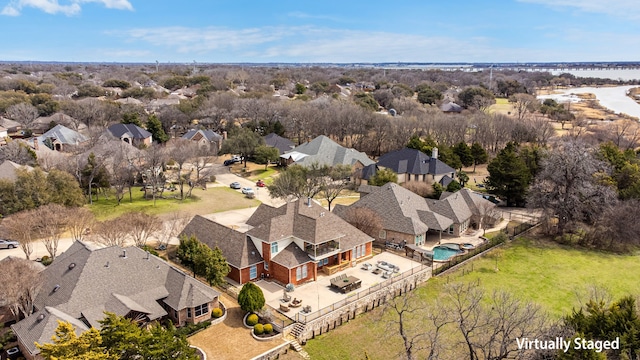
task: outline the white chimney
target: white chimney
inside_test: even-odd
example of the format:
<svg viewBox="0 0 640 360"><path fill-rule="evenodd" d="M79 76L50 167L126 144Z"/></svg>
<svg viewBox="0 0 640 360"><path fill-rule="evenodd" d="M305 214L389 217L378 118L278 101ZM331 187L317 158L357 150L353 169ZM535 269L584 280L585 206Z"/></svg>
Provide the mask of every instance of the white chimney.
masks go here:
<svg viewBox="0 0 640 360"><path fill-rule="evenodd" d="M311 197L308 197L307 200L307 206L310 207L311 207L312 203L311 205Z"/></svg>
<svg viewBox="0 0 640 360"><path fill-rule="evenodd" d="M438 159L438 149L437 147L433 147L432 150L432 158L437 159Z"/></svg>

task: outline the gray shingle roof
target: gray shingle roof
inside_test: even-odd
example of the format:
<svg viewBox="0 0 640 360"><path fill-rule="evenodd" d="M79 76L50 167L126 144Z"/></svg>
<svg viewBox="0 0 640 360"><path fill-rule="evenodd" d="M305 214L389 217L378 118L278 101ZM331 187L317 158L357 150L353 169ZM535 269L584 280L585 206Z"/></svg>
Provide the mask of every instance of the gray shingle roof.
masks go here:
<svg viewBox="0 0 640 360"><path fill-rule="evenodd" d="M42 135L38 137L39 144L44 144L45 139L54 139L63 144L76 145L84 142L88 140L88 138L78 132L59 124L54 127L46 132Z"/></svg>
<svg viewBox="0 0 640 360"><path fill-rule="evenodd" d="M379 166L391 169L398 174L406 173L424 175L422 174L438 175L455 173L455 169L452 168L438 159L432 158L416 149L405 148L387 153L381 156L377 164Z"/></svg>
<svg viewBox="0 0 640 360"><path fill-rule="evenodd" d="M134 124L121 124L120 123L109 126L107 130L114 136L120 139L124 134L128 134L131 138L140 140L145 139L153 135L146 130L141 128Z"/></svg>
<svg viewBox="0 0 640 360"><path fill-rule="evenodd" d="M353 166L358 161L365 166L376 163L372 160L364 153L350 148L345 148L322 134L309 142L298 146L290 151L293 153L300 153L309 155L295 162L304 166L309 166L314 163L321 165L325 165L334 166L340 164ZM281 156L286 157L286 153Z"/></svg>
<svg viewBox="0 0 640 360"><path fill-rule="evenodd" d="M239 269L244 268L263 261L263 259L251 240L244 234L208 219L198 215L197 214L185 228L180 235L192 236L193 235L200 241L212 248L219 247L229 264Z"/></svg>
<svg viewBox="0 0 640 360"><path fill-rule="evenodd" d="M160 300L176 310L209 302L220 296L218 292L170 265L164 261L136 247L123 248L118 246L99 248L80 242L75 242L69 249L56 258L54 262L43 271L43 284L34 302L35 308L57 314L58 318L73 319L77 323L82 317L89 325L97 326L99 320L104 317L103 310L112 311L124 316L130 311L142 312L151 320L157 319L167 313L159 304ZM33 354L37 351L30 340L46 337L44 342L48 342L55 328L42 328L38 331L34 325L35 317L31 316L13 326L14 330Z"/></svg>
<svg viewBox="0 0 640 360"><path fill-rule="evenodd" d="M311 207L306 200L297 200L286 204L276 209L266 205L261 205L256 211L257 216L252 216L246 223L255 227L249 230L247 234L267 242L272 242L293 236L313 244L320 244L332 240L339 240L342 249L348 249L374 240L339 217L311 200Z"/></svg>
<svg viewBox="0 0 640 360"><path fill-rule="evenodd" d="M296 145L290 140L280 136L274 133L270 133L264 137L265 143L268 146L278 148L281 154L282 154L293 149Z"/></svg>
<svg viewBox="0 0 640 360"><path fill-rule="evenodd" d="M303 264L308 263L312 261L308 254L299 247L294 243L290 243L284 250L280 251L277 255L272 258L272 261L277 263L290 269L295 268Z"/></svg>
<svg viewBox="0 0 640 360"><path fill-rule="evenodd" d="M192 129L186 132L182 137L182 138L190 140L194 138L198 133L208 141L211 142L218 142L222 140L224 138L219 134L218 134L212 130Z"/></svg>

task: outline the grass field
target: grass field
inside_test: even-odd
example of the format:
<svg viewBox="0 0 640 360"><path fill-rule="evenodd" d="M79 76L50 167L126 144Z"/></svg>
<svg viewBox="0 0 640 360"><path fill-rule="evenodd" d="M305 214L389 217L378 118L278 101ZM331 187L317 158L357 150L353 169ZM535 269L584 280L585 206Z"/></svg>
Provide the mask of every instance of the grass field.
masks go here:
<svg viewBox="0 0 640 360"><path fill-rule="evenodd" d="M206 190L198 188L194 188L192 198L181 200L169 198L165 199L157 199L156 204L150 199L148 200L143 198L144 192L137 188L133 188L133 202L129 202L129 197L127 193L119 206L117 204L114 195L105 200L101 197L99 201L94 201L94 205L86 205L94 214L98 220L105 220L114 218L126 213L133 212L144 212L157 215L169 214L175 212L179 212L192 215L201 214L207 214L217 212L258 206L260 202L254 199L249 199L243 196L239 191L224 187L213 187ZM176 193L164 192L166 197L177 195Z"/></svg>
<svg viewBox="0 0 640 360"><path fill-rule="evenodd" d="M607 289L615 299L625 294L640 295L640 255L619 255L590 251L578 250L542 241L517 240L467 264L456 271L430 280L422 287L417 290L426 303L437 296L447 282L468 281L479 281L480 285L489 293L494 290L503 290L541 305L552 318L558 319L580 305L580 299L587 298L590 287L595 286ZM308 342L305 349L313 359L364 358L364 349L371 359L382 359L395 358L402 347L399 336L386 336L391 333L397 334L397 329L387 329L386 324L381 320L381 312L377 310L360 316L356 319L328 333ZM353 344L372 344L365 348Z"/></svg>

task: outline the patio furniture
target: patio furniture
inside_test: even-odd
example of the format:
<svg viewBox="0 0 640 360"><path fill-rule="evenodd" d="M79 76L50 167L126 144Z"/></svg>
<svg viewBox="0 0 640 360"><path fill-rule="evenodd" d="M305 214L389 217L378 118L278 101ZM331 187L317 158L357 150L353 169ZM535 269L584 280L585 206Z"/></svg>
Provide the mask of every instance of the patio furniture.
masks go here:
<svg viewBox="0 0 640 360"><path fill-rule="evenodd" d="M366 270L372 270L370 269L374 266L372 264L368 263L364 263L361 268L361 269Z"/></svg>
<svg viewBox="0 0 640 360"><path fill-rule="evenodd" d="M346 293L361 287L361 280L355 277L351 276L343 275L339 279L335 278L331 280L331 286L337 289L343 293Z"/></svg>
<svg viewBox="0 0 640 360"><path fill-rule="evenodd" d="M384 273L383 271L382 277L385 279L389 279L392 275L393 274L392 271L385 271Z"/></svg>
<svg viewBox="0 0 640 360"><path fill-rule="evenodd" d="M287 302L291 301L291 297L290 295L285 292L287 291L283 291L283 296L281 300L281 302Z"/></svg>
<svg viewBox="0 0 640 360"><path fill-rule="evenodd" d="M290 310L290 309L287 305L283 304L280 304L280 311L283 312L289 312Z"/></svg>
<svg viewBox="0 0 640 360"><path fill-rule="evenodd" d="M300 307L302 303L302 300L297 300L299 299L295 298L294 299L289 305L289 307L294 308Z"/></svg>
<svg viewBox="0 0 640 360"><path fill-rule="evenodd" d="M372 273L376 275L380 274L383 271L379 268L377 268L373 270Z"/></svg>
<svg viewBox="0 0 640 360"><path fill-rule="evenodd" d="M311 307L310 305L306 305L308 306L304 306L302 310L303 313L310 313L312 312Z"/></svg>

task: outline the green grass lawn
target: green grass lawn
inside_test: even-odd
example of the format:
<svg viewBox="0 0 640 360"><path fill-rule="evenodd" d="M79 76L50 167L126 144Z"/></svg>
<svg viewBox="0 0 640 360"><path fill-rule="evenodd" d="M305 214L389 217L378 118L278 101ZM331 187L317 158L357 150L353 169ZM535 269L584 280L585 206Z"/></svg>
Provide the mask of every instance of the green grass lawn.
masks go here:
<svg viewBox="0 0 640 360"><path fill-rule="evenodd" d="M127 194L118 206L114 196L111 196L107 199L101 198L92 205L86 205L94 214L98 220L105 220L114 218L126 213L135 212L145 212L151 214L160 215L178 212L192 215L201 214L207 214L217 212L258 206L260 202L254 199L248 199L238 191L225 187L213 187L206 190L198 188L194 188L193 193L193 197L184 200L180 200L172 198L161 199L157 199L155 206L152 199L143 199L144 192L138 188L134 188L132 192L133 198L133 202L129 202L129 195ZM171 197L179 194L177 190L176 192L165 192L165 197Z"/></svg>
<svg viewBox="0 0 640 360"><path fill-rule="evenodd" d="M558 319L567 314L583 300L587 298L591 286L606 288L615 300L625 294L640 295L640 255L618 255L599 252L573 249L542 241L521 239L509 244L467 264L457 271L431 279L423 286L417 290L422 298L427 302L438 296L447 282L463 281L479 281L480 285L489 293L495 290L502 290L538 304L553 318ZM381 311L377 310L360 316L355 320L313 340L308 341L305 349L313 359L364 358L365 348L371 359L382 359L395 358L402 347L397 329L387 329L386 324L381 319ZM370 344L367 346L354 346L354 344Z"/></svg>

